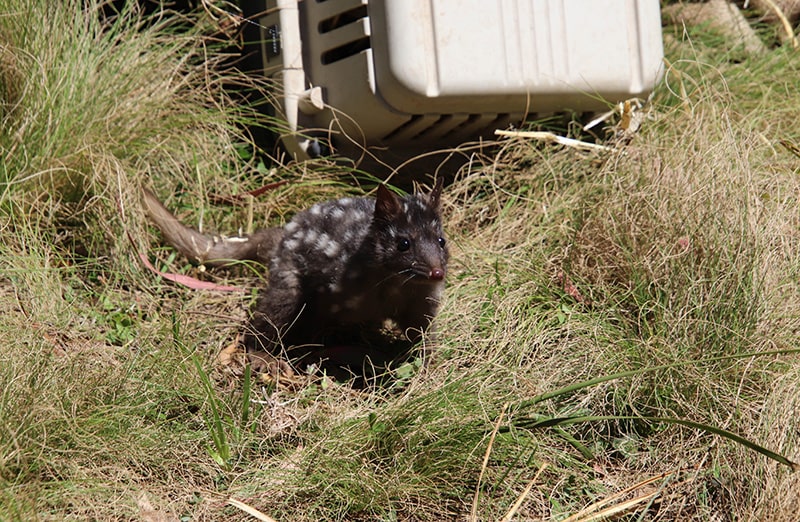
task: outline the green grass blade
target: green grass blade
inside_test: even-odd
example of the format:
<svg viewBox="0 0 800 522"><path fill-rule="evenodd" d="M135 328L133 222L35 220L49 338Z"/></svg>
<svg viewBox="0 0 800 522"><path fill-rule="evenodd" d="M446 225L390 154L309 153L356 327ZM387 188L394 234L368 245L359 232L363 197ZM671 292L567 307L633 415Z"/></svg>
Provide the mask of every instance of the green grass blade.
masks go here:
<svg viewBox="0 0 800 522"><path fill-rule="evenodd" d="M795 353L800 353L800 349L781 349L777 350L752 352L740 354L728 355L697 360L689 360L626 371L615 373L576 383L545 393L519 403L519 408L527 408L546 400L572 393L576 391L602 383L614 380L667 369L671 369L694 364L704 364L728 360L744 359L752 357L760 357L772 355L783 355Z"/></svg>
<svg viewBox="0 0 800 522"><path fill-rule="evenodd" d="M212 414L212 420L207 422L210 434L214 443L216 454L218 457L217 461L228 471L230 466L231 448L226 433L219 406L219 400L216 394L213 384L201 364L198 357L193 353L191 359L200 376L203 387L205 389Z"/></svg>
<svg viewBox="0 0 800 522"><path fill-rule="evenodd" d="M241 426L242 430L247 430L250 419L250 405L251 383L251 369L250 365L245 365L243 380L242 402Z"/></svg>
<svg viewBox="0 0 800 522"><path fill-rule="evenodd" d="M685 426L723 437L740 444L796 471L800 470L800 464L793 462L786 457L751 441L733 432L717 427L685 419L665 417L635 416L567 416L536 420L529 423L522 419L517 422L517 427L523 427L529 429L535 429L552 427L557 428L564 426L589 422L599 422L625 420L644 420Z"/></svg>

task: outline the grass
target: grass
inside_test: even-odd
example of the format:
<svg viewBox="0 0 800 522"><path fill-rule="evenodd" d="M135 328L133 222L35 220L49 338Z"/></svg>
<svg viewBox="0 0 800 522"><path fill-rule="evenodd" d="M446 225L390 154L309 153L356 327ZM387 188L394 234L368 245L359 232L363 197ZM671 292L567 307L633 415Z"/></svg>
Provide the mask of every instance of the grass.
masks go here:
<svg viewBox="0 0 800 522"><path fill-rule="evenodd" d="M217 360L238 333L252 295L193 292L158 279L139 263L140 251L170 269L247 287L260 284L254 271L199 273L162 248L140 210L138 188L151 185L186 221L222 231L282 221L313 201L362 192L340 168L278 167L273 178L247 153L248 140L238 124L256 117L221 88L243 80L223 65L223 44L211 19L166 16L146 20L131 11L103 26L77 2L13 1L0 17L0 231L0 474L0 520L248 520L225 500L232 497L279 520L386 520L499 519L512 510L518 519L553 520L616 506L627 520L794 520L799 509L797 475L749 446L698 428L695 423L725 430L796 462L800 459L797 431L800 315L800 242L797 107L794 82L799 62L790 51L778 48L758 57L727 56L705 39L666 29L668 71L646 113L648 118L619 154L588 154L522 140L504 142L492 157L479 156L447 187L444 203L452 260L432 361L426 368L403 367L396 384L360 392L326 380L275 389ZM209 194L238 194L278 178L290 182L239 208L215 204Z"/></svg>

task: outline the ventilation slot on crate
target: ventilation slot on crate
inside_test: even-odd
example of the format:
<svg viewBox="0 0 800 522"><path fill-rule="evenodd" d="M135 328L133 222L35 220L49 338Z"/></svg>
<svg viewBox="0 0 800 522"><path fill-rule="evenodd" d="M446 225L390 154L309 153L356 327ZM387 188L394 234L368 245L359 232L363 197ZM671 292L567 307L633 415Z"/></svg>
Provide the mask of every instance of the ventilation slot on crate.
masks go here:
<svg viewBox="0 0 800 522"><path fill-rule="evenodd" d="M385 141L389 141L396 137L408 129L416 125L419 120L424 117L421 115L412 115L408 120L401 125L397 127L389 133L381 138Z"/></svg>
<svg viewBox="0 0 800 522"><path fill-rule="evenodd" d="M365 36L331 49L322 53L321 59L322 65L328 65L337 62L371 48L370 38Z"/></svg>
<svg viewBox="0 0 800 522"><path fill-rule="evenodd" d="M322 20L318 25L318 33L323 34L345 26L362 19L367 18L368 14L367 7L366 5L362 5L355 8L339 13L334 16Z"/></svg>
<svg viewBox="0 0 800 522"><path fill-rule="evenodd" d="M441 134L440 129L452 120L452 115L446 114L439 116L432 124L415 135L410 140L417 140L421 139L425 137L429 137L433 134L437 136Z"/></svg>
<svg viewBox="0 0 800 522"><path fill-rule="evenodd" d="M483 118L486 116L479 114L471 114L462 119L462 121L456 126L455 126L446 132L441 138L448 138L452 136L457 135L466 131L467 132L472 128Z"/></svg>

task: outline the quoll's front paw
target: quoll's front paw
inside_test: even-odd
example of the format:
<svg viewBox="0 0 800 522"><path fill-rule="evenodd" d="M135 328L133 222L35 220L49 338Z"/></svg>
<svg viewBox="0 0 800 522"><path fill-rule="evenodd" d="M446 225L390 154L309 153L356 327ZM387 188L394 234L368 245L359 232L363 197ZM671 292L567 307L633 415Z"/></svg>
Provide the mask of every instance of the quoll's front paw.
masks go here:
<svg viewBox="0 0 800 522"><path fill-rule="evenodd" d="M268 352L261 351L247 353L247 359L254 373L264 374L276 381L283 379L291 379L295 377L295 373L290 365L285 361L276 357Z"/></svg>

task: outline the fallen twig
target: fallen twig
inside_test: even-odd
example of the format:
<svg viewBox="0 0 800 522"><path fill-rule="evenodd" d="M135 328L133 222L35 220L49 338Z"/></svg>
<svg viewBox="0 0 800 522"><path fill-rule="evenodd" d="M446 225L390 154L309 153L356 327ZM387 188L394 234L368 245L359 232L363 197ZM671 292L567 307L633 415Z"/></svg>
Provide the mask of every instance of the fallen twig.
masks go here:
<svg viewBox="0 0 800 522"><path fill-rule="evenodd" d="M255 518L263 522L277 522L273 518L238 500L230 498L226 501L230 505L237 508Z"/></svg>
<svg viewBox="0 0 800 522"><path fill-rule="evenodd" d="M221 204L228 204L232 205L240 202L245 199L246 196L257 197L269 190L272 190L289 182L286 180L280 180L282 181L273 182L253 190L240 194L233 195L209 194L209 200L214 203Z"/></svg>
<svg viewBox="0 0 800 522"><path fill-rule="evenodd" d="M544 141L548 143L554 143L582 150L602 151L611 152L619 152L617 149L610 147L559 136L550 132L542 131L508 131L495 129L495 135L507 137L514 137L529 138Z"/></svg>

